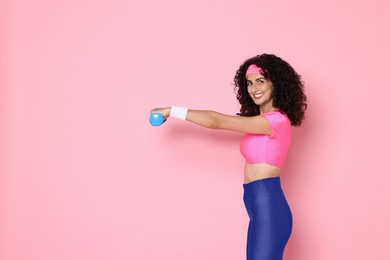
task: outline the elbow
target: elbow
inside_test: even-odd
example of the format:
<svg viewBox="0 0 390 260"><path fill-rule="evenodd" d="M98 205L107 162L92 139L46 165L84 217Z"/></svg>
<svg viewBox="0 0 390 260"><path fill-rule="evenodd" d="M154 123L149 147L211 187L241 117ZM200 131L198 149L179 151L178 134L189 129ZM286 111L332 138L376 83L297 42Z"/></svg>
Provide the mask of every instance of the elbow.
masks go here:
<svg viewBox="0 0 390 260"><path fill-rule="evenodd" d="M220 128L218 123L214 122L212 124L211 122L209 126L208 127L208 128L213 129L219 129Z"/></svg>
<svg viewBox="0 0 390 260"><path fill-rule="evenodd" d="M194 119L194 122L204 127L211 129L219 129L221 124L220 125L220 120L217 113L216 113L212 111L207 111L205 115L202 119L197 122Z"/></svg>
<svg viewBox="0 0 390 260"><path fill-rule="evenodd" d="M220 120L219 122L218 118L214 118L210 121L209 126L209 128L214 129L220 129L221 127Z"/></svg>

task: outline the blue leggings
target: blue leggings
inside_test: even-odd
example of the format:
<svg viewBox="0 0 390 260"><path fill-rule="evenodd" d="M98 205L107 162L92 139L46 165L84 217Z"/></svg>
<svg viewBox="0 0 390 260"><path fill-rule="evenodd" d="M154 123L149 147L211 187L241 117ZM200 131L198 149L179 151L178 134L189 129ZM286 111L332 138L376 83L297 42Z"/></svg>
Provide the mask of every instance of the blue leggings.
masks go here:
<svg viewBox="0 0 390 260"><path fill-rule="evenodd" d="M247 240L247 260L282 260L284 249L290 237L292 230L292 214L290 208L282 190L280 180L280 176L257 180L243 185L244 189L244 201L246 209L250 219Z"/></svg>

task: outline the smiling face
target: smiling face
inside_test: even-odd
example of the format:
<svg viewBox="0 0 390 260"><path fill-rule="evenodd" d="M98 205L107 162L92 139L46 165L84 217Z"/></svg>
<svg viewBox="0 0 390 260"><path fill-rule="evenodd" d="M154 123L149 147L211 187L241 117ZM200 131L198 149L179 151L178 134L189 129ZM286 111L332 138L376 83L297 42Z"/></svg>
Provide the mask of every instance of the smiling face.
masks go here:
<svg viewBox="0 0 390 260"><path fill-rule="evenodd" d="M261 112L265 112L272 111L274 108L272 104L272 97L273 85L271 81L259 73L252 73L248 75L247 76L247 88L248 92L255 104L260 106L260 108Z"/></svg>

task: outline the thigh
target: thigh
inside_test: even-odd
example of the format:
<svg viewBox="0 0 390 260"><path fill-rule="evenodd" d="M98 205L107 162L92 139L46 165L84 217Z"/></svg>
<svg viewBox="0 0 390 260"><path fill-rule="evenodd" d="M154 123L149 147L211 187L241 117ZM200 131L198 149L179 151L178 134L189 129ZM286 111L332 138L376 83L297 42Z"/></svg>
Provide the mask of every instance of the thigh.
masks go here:
<svg viewBox="0 0 390 260"><path fill-rule="evenodd" d="M250 236L248 236L248 260L266 260L271 259L273 260L282 259L284 249L291 234L292 228L292 215L288 203L284 196L283 192L274 192L258 194L253 198L251 207L252 215L250 229Z"/></svg>

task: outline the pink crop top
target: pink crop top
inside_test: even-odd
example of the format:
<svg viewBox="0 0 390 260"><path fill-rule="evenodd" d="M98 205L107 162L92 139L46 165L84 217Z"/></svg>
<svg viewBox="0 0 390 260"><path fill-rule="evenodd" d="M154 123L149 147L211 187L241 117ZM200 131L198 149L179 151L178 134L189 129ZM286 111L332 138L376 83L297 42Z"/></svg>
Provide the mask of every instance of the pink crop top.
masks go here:
<svg viewBox="0 0 390 260"><path fill-rule="evenodd" d="M287 116L278 111L275 111L262 114L269 122L272 130L272 135L260 134L246 134L241 141L240 146L240 150L247 163L266 163L281 168L283 165L287 155L291 140L291 123Z"/></svg>

